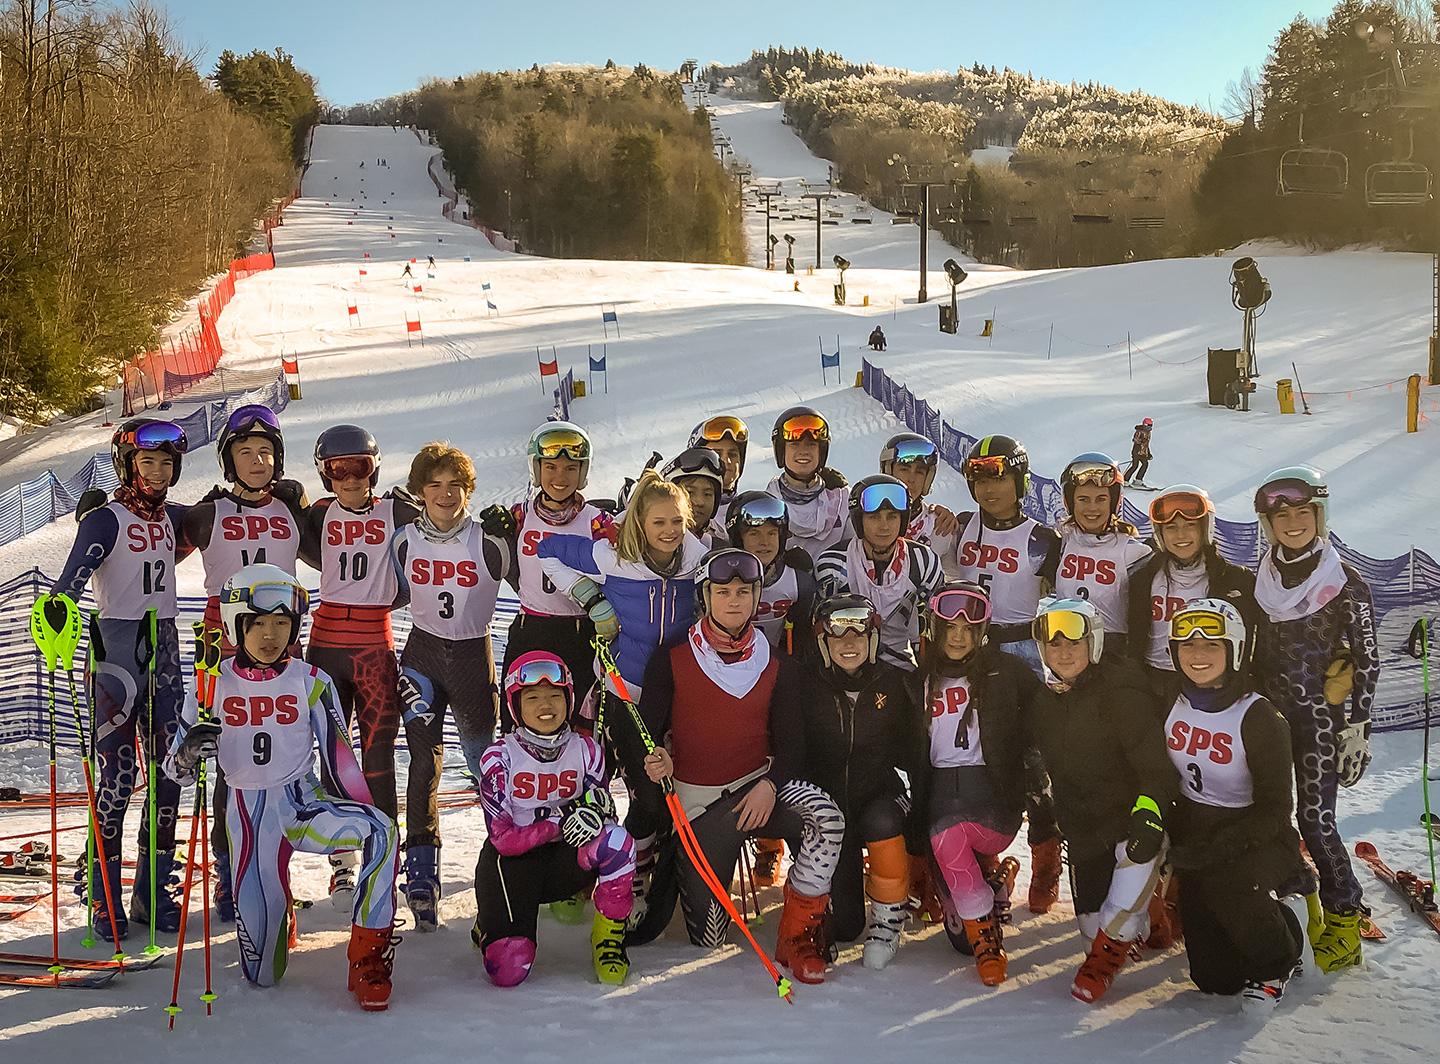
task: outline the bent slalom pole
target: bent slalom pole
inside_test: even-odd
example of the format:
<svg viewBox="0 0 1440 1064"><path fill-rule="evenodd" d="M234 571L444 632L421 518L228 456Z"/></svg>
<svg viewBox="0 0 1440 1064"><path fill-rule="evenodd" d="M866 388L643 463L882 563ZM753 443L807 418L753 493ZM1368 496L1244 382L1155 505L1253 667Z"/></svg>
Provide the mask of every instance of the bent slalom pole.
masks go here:
<svg viewBox="0 0 1440 1064"><path fill-rule="evenodd" d="M739 928L775 983L778 994L788 1003L794 1004L790 981L782 974L768 954L753 936L746 921L737 910L726 885L722 884L702 849L670 778L660 784L678 836L686 853L707 887L735 925ZM607 643L597 637L591 641L598 659L615 688L616 693L626 705L631 719L648 754L655 750L655 745L619 671Z"/></svg>

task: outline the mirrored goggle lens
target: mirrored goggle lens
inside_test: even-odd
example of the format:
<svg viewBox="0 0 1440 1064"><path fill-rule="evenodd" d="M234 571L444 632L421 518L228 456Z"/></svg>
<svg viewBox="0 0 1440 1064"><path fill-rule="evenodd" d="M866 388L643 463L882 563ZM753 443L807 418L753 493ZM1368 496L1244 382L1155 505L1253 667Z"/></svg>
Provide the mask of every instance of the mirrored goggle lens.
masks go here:
<svg viewBox="0 0 1440 1064"><path fill-rule="evenodd" d="M1058 610L1045 613L1035 619L1032 625L1032 634L1038 641L1047 643L1060 636L1072 640L1081 640L1089 634L1090 627L1088 618L1079 612L1068 610Z"/></svg>
<svg viewBox="0 0 1440 1064"><path fill-rule="evenodd" d="M1101 486L1112 486L1120 481L1120 474L1116 467L1096 464L1076 467L1072 467L1070 474L1072 481L1076 484L1087 484Z"/></svg>
<svg viewBox="0 0 1440 1064"><path fill-rule="evenodd" d="M1196 521L1203 520L1209 511L1209 504L1205 498L1195 493L1187 492L1178 492L1156 498L1150 505L1149 512L1151 522L1155 524L1166 524L1178 518Z"/></svg>
<svg viewBox="0 0 1440 1064"><path fill-rule="evenodd" d="M934 443L928 440L905 440L895 444L893 450L895 463L925 463L932 464L938 461L938 449Z"/></svg>
<svg viewBox="0 0 1440 1064"><path fill-rule="evenodd" d="M759 583L762 577L762 567L757 557L747 551L739 550L729 550L712 557L707 564L707 580L711 583L725 584L737 579L750 583Z"/></svg>
<svg viewBox="0 0 1440 1064"><path fill-rule="evenodd" d="M908 493L903 486L896 484L876 484L865 487L860 494L860 508L863 513L874 513L886 507L900 513L905 513L908 508Z"/></svg>
<svg viewBox="0 0 1440 1064"><path fill-rule="evenodd" d="M962 619L972 624L983 624L991 618L991 604L984 598L970 591L964 590L949 590L941 592L930 599L929 607L935 615L948 622L952 622Z"/></svg>
<svg viewBox="0 0 1440 1064"><path fill-rule="evenodd" d="M873 625L874 613L870 608L857 606L833 610L822 617L821 626L827 635L838 636L848 633L866 633Z"/></svg>
<svg viewBox="0 0 1440 1064"><path fill-rule="evenodd" d="M253 610L258 613L267 614L283 610L297 616L303 616L308 608L308 594L303 588L284 582L252 584L248 589L248 600Z"/></svg>
<svg viewBox="0 0 1440 1064"><path fill-rule="evenodd" d="M707 420L701 428L700 437L708 442L715 442L728 438L740 444L748 441L749 430L745 422L738 418L730 416L720 416Z"/></svg>
<svg viewBox="0 0 1440 1064"><path fill-rule="evenodd" d="M764 498L747 501L739 510L737 517L742 524L757 525L769 522L778 522L787 519L787 510L784 501L771 495Z"/></svg>
<svg viewBox="0 0 1440 1064"><path fill-rule="evenodd" d="M556 429L543 432L536 438L535 445L539 458L550 459L562 457L577 460L583 460L591 458L589 442L583 435L571 429Z"/></svg>
<svg viewBox="0 0 1440 1064"><path fill-rule="evenodd" d="M1171 638L1180 641L1185 641L1197 636L1212 639L1219 639L1225 637L1227 626L1224 616L1212 611L1197 610L1178 613L1171 620Z"/></svg>
<svg viewBox="0 0 1440 1064"><path fill-rule="evenodd" d="M178 424L166 421L147 423L125 434L129 441L139 450L154 450L168 448L180 453L186 452L188 444L185 432Z"/></svg>
<svg viewBox="0 0 1440 1064"><path fill-rule="evenodd" d="M509 681L510 687L527 687L542 683L548 683L554 686L564 686L567 682L566 670L559 661L539 660L525 663L512 670Z"/></svg>
<svg viewBox="0 0 1440 1064"><path fill-rule="evenodd" d="M1310 503L1321 494L1315 487L1300 480L1283 480L1262 486L1257 492L1255 498L1255 508L1258 513L1268 514L1282 506L1302 506Z"/></svg>
<svg viewBox="0 0 1440 1064"><path fill-rule="evenodd" d="M816 415L798 415L783 422L781 428L782 439L786 441L796 441L809 434L816 442L828 442L830 438L828 424L823 418Z"/></svg>
<svg viewBox="0 0 1440 1064"><path fill-rule="evenodd" d="M254 429L257 424L279 431L280 427L277 416L268 407L257 404L250 404L238 408L227 418L227 428L230 433L235 434Z"/></svg>
<svg viewBox="0 0 1440 1064"><path fill-rule="evenodd" d="M971 458L966 461L963 468L965 477L971 480L983 478L998 478L1004 476L1008 468L1007 458L1001 455Z"/></svg>
<svg viewBox="0 0 1440 1064"><path fill-rule="evenodd" d="M373 474L377 467L373 456L365 455L353 455L325 459L321 467L326 477L332 480L345 480L367 478Z"/></svg>

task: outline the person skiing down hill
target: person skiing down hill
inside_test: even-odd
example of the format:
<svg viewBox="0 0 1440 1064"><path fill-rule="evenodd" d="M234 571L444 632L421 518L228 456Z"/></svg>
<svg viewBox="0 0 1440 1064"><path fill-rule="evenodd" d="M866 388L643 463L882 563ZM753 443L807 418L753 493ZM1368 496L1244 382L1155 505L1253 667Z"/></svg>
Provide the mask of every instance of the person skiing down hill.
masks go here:
<svg viewBox="0 0 1440 1064"><path fill-rule="evenodd" d="M919 434L905 432L891 437L880 451L879 472L897 478L907 489L911 500L907 526L902 534L905 538L931 548L943 558L954 553L954 538L958 525L955 515L943 505L925 502L925 497L931 492L939 463L939 450L933 442Z"/></svg>
<svg viewBox="0 0 1440 1064"><path fill-rule="evenodd" d="M848 539L851 525L847 520L848 496L844 475L826 466L830 443L830 429L826 419L811 407L790 407L777 418L772 433L772 443L776 464L782 472L770 482L766 491L786 501L792 545L802 548L815 561L823 551Z"/></svg>
<svg viewBox="0 0 1440 1064"><path fill-rule="evenodd" d="M295 575L300 547L300 526L309 503L300 482L284 479L285 442L276 415L266 405L244 405L231 413L217 440L217 457L228 488L216 487L187 512L180 530L182 542L200 551L205 573L206 604L204 622L207 629L220 631L223 653L234 653L220 623L219 594L227 580L246 565L268 563ZM217 771L213 784L213 813L216 830L211 835L217 870L216 913L223 922L235 919L226 818L226 787L223 771Z"/></svg>
<svg viewBox="0 0 1440 1064"><path fill-rule="evenodd" d="M623 941L625 922L631 910L635 847L629 834L616 821L615 808L608 789L603 748L597 740L571 730L570 721L575 708L570 674L558 655L532 650L515 659L504 679L506 712L512 716L512 730L486 750L482 760L481 793L487 833L475 870L477 915L471 939L482 952L487 975L496 987L515 987L527 978L535 961L538 905L567 900L582 892L593 895L595 910L591 934L592 960L599 982L618 986L628 975L629 963Z"/></svg>
<svg viewBox="0 0 1440 1064"><path fill-rule="evenodd" d="M1270 549L1261 560L1255 586L1256 599L1271 623L1261 631L1257 653L1259 688L1289 722L1296 779L1297 818L1301 835L1319 872L1319 921L1313 910L1309 933L1316 962L1323 971L1334 972L1361 962L1359 926L1363 896L1335 822L1337 786L1354 786L1370 763L1369 730L1379 666L1371 592L1360 575L1340 558L1328 535L1328 485L1315 469L1299 466L1277 470L1268 476L1255 495L1255 510Z"/></svg>
<svg viewBox="0 0 1440 1064"><path fill-rule="evenodd" d="M1137 488L1149 490L1143 479L1153 458L1151 447L1151 440L1153 428L1153 420L1147 417L1134 427L1132 441L1131 460L1124 473L1125 482Z"/></svg>
<svg viewBox="0 0 1440 1064"><path fill-rule="evenodd" d="M742 419L731 415L716 415L697 425L689 439L689 447L705 447L715 451L721 458L724 469L724 484L719 501L719 506L722 510L729 505L737 492L740 479L744 471L750 433L748 426Z"/></svg>
<svg viewBox="0 0 1440 1064"><path fill-rule="evenodd" d="M739 494L731 503L726 516L729 545L746 550L758 557L764 568L760 604L754 621L774 647L794 655L803 647L815 586L810 557L804 550L789 545L788 511L784 500L764 492L750 491ZM801 638L797 639L794 628L801 625Z"/></svg>
<svg viewBox="0 0 1440 1064"><path fill-rule="evenodd" d="M1059 526L1061 542L1055 582L1056 595L1066 598L1083 598L1095 604L1105 624L1105 652L1114 655L1124 654L1128 643L1128 592L1131 573L1154 554L1138 537L1136 528L1119 516L1123 481L1118 465L1109 456L1099 452L1088 452L1070 460L1059 479L1069 516Z"/></svg>
<svg viewBox="0 0 1440 1064"><path fill-rule="evenodd" d="M178 481L187 444L185 432L173 422L139 417L121 423L111 438L111 459L120 484L110 502L90 510L81 519L66 565L49 591L78 601L86 585L93 581L102 645L96 649L93 746L99 763L97 806L111 895L91 897L96 933L109 940L112 916L121 939L127 935L127 918L120 898L124 816L139 774L136 747L137 734L147 757L157 764L163 758L178 726L184 698L178 633L175 566L189 551L177 538L188 508L166 501L168 491ZM142 819L136 879L131 899L130 918L170 934L178 929L180 912L174 892L175 834L180 787L168 779L155 779L153 788L156 826L154 857L156 909L150 912L151 865L148 803ZM98 886L103 881L96 865L89 880ZM152 609L156 620L152 634L146 619ZM153 675L153 696L146 696Z"/></svg>
<svg viewBox="0 0 1440 1064"><path fill-rule="evenodd" d="M201 718L197 701L190 700L164 769L175 780L189 782L202 758L214 757L232 783L226 827L236 859L234 878L241 971L249 982L262 987L277 984L285 972L292 905L288 868L291 852L329 853L363 846L364 860L352 905L348 984L364 1010L385 1010L391 994L398 843L395 821L372 805L365 777L355 761L333 683L323 671L290 654L309 598L294 576L268 563L243 567L226 582L221 594L221 622L236 653L222 663L215 685L213 708L219 719ZM324 792L312 772L316 745L335 793Z"/></svg>
<svg viewBox="0 0 1440 1064"><path fill-rule="evenodd" d="M1169 711L1165 727L1168 752L1181 781L1180 796L1168 825L1171 844L1166 861L1184 875L1179 906L1185 930L1191 978L1206 993L1241 994L1243 1008L1267 1011L1277 1004L1300 958L1304 937L1296 916L1273 894L1292 875L1299 842L1292 820L1292 770L1288 724L1272 704L1252 690L1249 678L1249 636L1239 611L1224 599L1202 598L1187 603L1172 617L1170 648L1180 675L1181 691Z"/></svg>

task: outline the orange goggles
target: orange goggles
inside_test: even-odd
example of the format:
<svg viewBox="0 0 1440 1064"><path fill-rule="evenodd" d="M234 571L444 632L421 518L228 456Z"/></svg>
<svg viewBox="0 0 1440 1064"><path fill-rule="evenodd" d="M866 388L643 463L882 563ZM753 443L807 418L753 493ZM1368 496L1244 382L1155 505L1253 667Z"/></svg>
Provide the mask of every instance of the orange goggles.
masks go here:
<svg viewBox="0 0 1440 1064"><path fill-rule="evenodd" d="M745 422L737 417L729 416L717 416L709 419L700 428L700 438L708 442L717 442L728 438L738 443L748 442L749 430Z"/></svg>
<svg viewBox="0 0 1440 1064"><path fill-rule="evenodd" d="M963 474L968 481L983 478L999 478L1005 476L1009 470L1009 463L1006 457L1002 455L979 457L967 459L963 467Z"/></svg>
<svg viewBox="0 0 1440 1064"><path fill-rule="evenodd" d="M1152 524L1167 524L1179 517L1192 521L1202 521L1212 510L1209 500L1199 494L1191 492L1175 492L1158 497L1152 501L1149 508L1149 516Z"/></svg>
<svg viewBox="0 0 1440 1064"><path fill-rule="evenodd" d="M783 422L780 427L781 438L788 442L797 441L808 435L817 442L828 442L830 438L828 424L822 416L805 414L792 417Z"/></svg>

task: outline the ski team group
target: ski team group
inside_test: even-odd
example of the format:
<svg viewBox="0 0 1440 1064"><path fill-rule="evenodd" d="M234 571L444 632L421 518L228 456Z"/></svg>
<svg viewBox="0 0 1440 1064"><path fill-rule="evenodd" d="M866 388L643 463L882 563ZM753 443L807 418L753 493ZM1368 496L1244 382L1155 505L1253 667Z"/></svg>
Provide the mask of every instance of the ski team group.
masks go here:
<svg viewBox="0 0 1440 1064"><path fill-rule="evenodd" d="M602 984L626 979L630 948L658 937L679 907L691 942L709 948L726 942L737 870L743 891L784 882L775 960L801 982L821 983L838 944L862 938L865 969L894 962L907 922L934 918L988 987L1006 979L1004 932L1020 862L1003 855L1028 820L1030 911L1052 908L1065 865L1086 956L1072 982L1076 999L1099 1002L1128 958L1183 941L1195 985L1264 1011L1278 1001L1308 938L1317 967L1329 973L1359 963L1365 907L1335 821L1336 791L1364 773L1378 664L1369 589L1329 542L1327 484L1311 468L1280 469L1257 488L1254 505L1270 548L1255 573L1223 560L1215 544L1215 509L1203 488L1178 484L1152 496L1153 541L1119 518L1123 473L1106 454L1080 454L1060 478L1069 516L1055 529L1023 514L1030 460L1014 438L981 438L962 465L974 506L958 514L928 499L940 458L931 440L900 432L854 485L827 464L831 429L814 408L786 409L772 427L776 474L765 491L738 491L751 433L739 417L714 416L696 427L685 450L608 501L585 497L593 443L578 425L547 421L528 440L529 498L470 516L475 467L460 449L432 442L415 456L405 486L379 495L380 449L369 431L343 424L320 433L313 458L328 495L312 503L285 473L285 439L268 407L236 409L217 441L224 481L192 507L166 502L187 450L183 430L167 420L130 419L114 435L115 495L82 500L76 544L52 593L77 597L89 583L100 614L91 652L100 829L110 888L88 868L96 931L126 933L120 886L124 811L138 778L137 743L162 764L155 828L141 852L128 918L170 932L179 924L174 836L181 788L209 757L219 764L214 836L220 919L237 919L242 974L262 987L282 978L294 920L287 865L293 850L330 854L332 900L352 913L348 985L365 1009L385 1009L391 994L398 878L418 931L438 926L442 723L452 713L488 826L475 869L475 944L495 986L519 985L535 965L538 910L578 923L592 904L592 962ZM204 624L223 633L225 656L214 681L186 697L176 620L175 565L198 549L209 597ZM502 582L520 597L498 674L489 631ZM403 726L410 759L401 837L394 745ZM313 612L295 568L300 559L320 571L320 602ZM397 661L390 614L406 604L414 624ZM621 782L630 799L622 822L611 795Z"/></svg>

